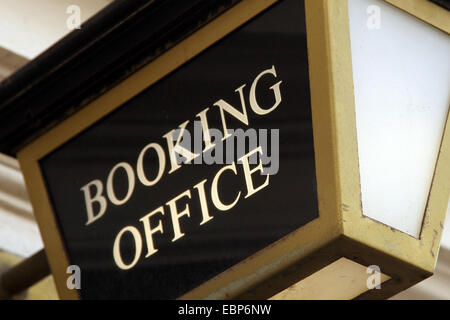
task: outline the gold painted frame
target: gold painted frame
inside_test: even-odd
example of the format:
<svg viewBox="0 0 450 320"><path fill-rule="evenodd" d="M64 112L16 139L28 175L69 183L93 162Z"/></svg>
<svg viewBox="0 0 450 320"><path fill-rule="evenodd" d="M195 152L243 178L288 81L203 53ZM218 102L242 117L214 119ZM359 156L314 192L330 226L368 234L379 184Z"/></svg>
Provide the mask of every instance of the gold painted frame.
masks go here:
<svg viewBox="0 0 450 320"><path fill-rule="evenodd" d="M443 220L448 200L449 180L449 167L444 164L450 162L449 129L447 125L434 179L420 240L415 239L362 215L356 133L350 41L347 0L305 0L310 80L319 214L318 218L180 297L186 299L267 298L342 257L348 258L366 266L376 263L391 279L379 290L368 291L360 297L388 297L408 287L431 274L435 264L441 229L440 224ZM60 297L64 299L79 299L78 292L66 287L68 260L39 165L39 160L100 119L246 22L275 3L277 0L244 0L239 3L116 86L20 150L18 156Z"/></svg>
<svg viewBox="0 0 450 320"><path fill-rule="evenodd" d="M383 0L386 2L409 13L419 19L435 27L448 34L450 34L450 11L449 11L430 1L426 0Z"/></svg>

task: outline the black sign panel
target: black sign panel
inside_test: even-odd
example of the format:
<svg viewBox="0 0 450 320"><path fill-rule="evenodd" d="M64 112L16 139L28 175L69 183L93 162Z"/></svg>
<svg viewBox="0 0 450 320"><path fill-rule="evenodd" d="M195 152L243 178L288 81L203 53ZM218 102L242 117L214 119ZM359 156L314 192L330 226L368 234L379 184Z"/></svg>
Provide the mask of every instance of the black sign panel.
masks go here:
<svg viewBox="0 0 450 320"><path fill-rule="evenodd" d="M172 299L180 296L318 217L304 9L302 1L286 0L270 8L178 69L144 91L41 160L40 163L70 262L81 268L81 283L80 296L85 299L108 298L135 298Z"/></svg>

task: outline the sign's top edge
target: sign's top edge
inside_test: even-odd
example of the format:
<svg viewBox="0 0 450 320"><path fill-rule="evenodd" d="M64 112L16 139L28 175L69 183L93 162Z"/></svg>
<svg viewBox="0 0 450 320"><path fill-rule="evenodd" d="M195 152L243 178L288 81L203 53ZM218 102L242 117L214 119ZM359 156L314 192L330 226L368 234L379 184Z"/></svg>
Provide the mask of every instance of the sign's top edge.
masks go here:
<svg viewBox="0 0 450 320"><path fill-rule="evenodd" d="M225 10L231 7L241 0L196 0L190 1L162 0L115 0L83 24L79 30L74 30L40 55L0 83L0 152L14 156L23 146L79 109L156 57Z"/></svg>

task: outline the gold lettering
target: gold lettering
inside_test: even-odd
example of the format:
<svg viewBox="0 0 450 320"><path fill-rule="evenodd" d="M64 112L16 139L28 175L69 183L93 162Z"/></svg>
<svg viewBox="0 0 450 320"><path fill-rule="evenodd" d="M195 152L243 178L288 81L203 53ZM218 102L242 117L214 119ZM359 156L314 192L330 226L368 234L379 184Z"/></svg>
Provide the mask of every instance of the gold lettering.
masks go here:
<svg viewBox="0 0 450 320"><path fill-rule="evenodd" d="M188 120L180 125L178 130L176 129L172 130L163 136L167 141L168 151L171 164L171 169L168 174L170 174L177 170L181 167L177 160L177 154L178 154L184 157L188 163L200 155L193 153L189 150L181 146L180 143L185 133L185 129L190 120ZM173 135L175 132L179 132L178 139L177 137L176 141L174 145L174 139ZM190 134L187 131L186 134Z"/></svg>
<svg viewBox="0 0 450 320"><path fill-rule="evenodd" d="M138 229L132 226L125 226L119 233L116 237L114 242L113 251L113 256L117 266L121 269L126 270L133 268L139 260L142 250L142 239ZM135 246L135 255L133 260L129 265L125 264L122 258L120 251L120 242L125 232L130 232L134 238Z"/></svg>
<svg viewBox="0 0 450 320"><path fill-rule="evenodd" d="M189 189L184 192L166 203L169 206L171 215L174 234L174 239L173 237L172 242L174 242L183 237L185 234L181 232L179 219L183 216L187 216L190 217L190 213L188 204L186 204L185 208L180 212L178 212L177 205L177 201L183 197L187 197L191 200L191 193Z"/></svg>
<svg viewBox="0 0 450 320"><path fill-rule="evenodd" d="M222 202L219 197L218 184L219 179L223 172L230 170L236 175L237 175L236 164L233 162L232 164L225 166L218 171L213 180L211 188L211 197L212 201L214 204L219 210L226 211L234 207L238 201L240 197L241 192L239 190L239 192L235 199L231 204L227 205Z"/></svg>
<svg viewBox="0 0 450 320"><path fill-rule="evenodd" d="M149 257L158 251L158 249L155 249L153 238L153 234L157 232L163 233L163 228L161 220L160 219L158 225L154 228L151 227L150 218L158 213L164 215L164 210L163 206L160 206L160 207L156 209L140 219L143 222L145 235L146 239L147 249L147 253L145 257L147 258Z"/></svg>
<svg viewBox="0 0 450 320"><path fill-rule="evenodd" d="M227 111L231 115L246 125L249 125L248 119L243 91L245 84L234 91L239 93L241 102L242 112L239 111L231 105L222 99L218 100L214 105L219 107L220 111L223 129L224 137L223 135L222 141L226 139L232 135L228 131L227 125L225 119L225 115L224 111Z"/></svg>
<svg viewBox="0 0 450 320"><path fill-rule="evenodd" d="M254 184L253 186L252 174L256 172L257 171L263 172L263 169L261 160L260 158L259 165L252 169L250 169L249 161L249 157L251 157L254 153L258 152L262 155L262 149L260 145L259 147L251 151L239 159L242 162L247 189L247 195L244 197L247 198L251 196L268 185L269 183L269 175L268 173L264 183L255 189Z"/></svg>

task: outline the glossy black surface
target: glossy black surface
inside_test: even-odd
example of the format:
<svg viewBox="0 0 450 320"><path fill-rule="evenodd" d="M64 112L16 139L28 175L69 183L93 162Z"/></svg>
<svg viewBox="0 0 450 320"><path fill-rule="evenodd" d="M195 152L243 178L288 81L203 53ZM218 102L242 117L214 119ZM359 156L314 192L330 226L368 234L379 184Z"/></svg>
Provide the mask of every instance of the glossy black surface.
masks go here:
<svg viewBox="0 0 450 320"><path fill-rule="evenodd" d="M450 10L450 0L429 0L435 3L448 10Z"/></svg>
<svg viewBox="0 0 450 320"><path fill-rule="evenodd" d="M41 160L41 166L71 264L79 265L82 271L80 296L85 299L122 298L172 299L178 297L318 217L308 73L304 9L302 1L286 0L269 9L194 59L143 92ZM138 182L129 201L120 207L109 204L104 216L86 227L86 210L81 187L98 178L105 184L109 172L117 162L129 162L134 168L140 150L150 142L157 142L164 148L168 159L165 139L161 137L187 120L193 121L197 113L209 106L208 118L210 127L221 128L220 111L212 105L220 98L239 108L239 96L234 90L246 82L246 98L253 80L261 71L276 66L278 79L283 81L281 88L282 101L276 110L264 116L257 116L247 105L250 128L280 129L280 168L277 174L270 176L269 185L248 198L244 198L246 187L241 165L237 165L237 175L224 174L220 181L220 198L227 203L232 202L238 191L243 192L239 201L230 211L218 211L211 202L209 191L212 179L224 164L204 165L186 165L169 175L167 166L161 181L153 187L146 187ZM136 266L129 270L121 270L115 265L112 252L115 237L122 228L128 225L138 228L143 237L143 227L139 219L163 204L166 212L151 223L155 226L160 219L164 227L164 234L156 233L153 238L159 252L145 259L145 248ZM192 198L179 201L180 210L188 203L191 215L180 218L181 229L187 235L174 242L169 211L165 203L189 188ZM209 213L214 219L201 226L201 212L199 198L193 186L206 178L206 185ZM256 91L262 106L273 105L273 96L267 88L274 83L272 78L270 83L263 81ZM134 253L131 238L124 237L122 248L124 260L131 261ZM127 187L126 179L117 174L116 189L118 195L125 195ZM249 128L227 116L229 128ZM155 169L155 161L147 161L145 165L149 172ZM261 185L265 176L255 177L255 185Z"/></svg>

